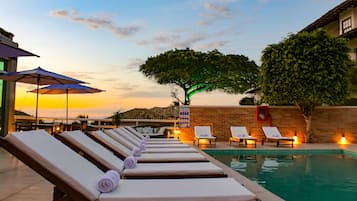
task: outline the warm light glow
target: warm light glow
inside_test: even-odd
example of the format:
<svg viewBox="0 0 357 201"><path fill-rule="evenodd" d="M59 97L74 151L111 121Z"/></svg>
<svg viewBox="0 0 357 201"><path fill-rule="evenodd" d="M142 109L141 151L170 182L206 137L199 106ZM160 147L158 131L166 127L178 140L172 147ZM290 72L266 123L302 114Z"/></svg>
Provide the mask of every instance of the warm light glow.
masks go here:
<svg viewBox="0 0 357 201"><path fill-rule="evenodd" d="M207 139L200 139L199 142L200 146L202 144L209 144L209 140Z"/></svg>
<svg viewBox="0 0 357 201"><path fill-rule="evenodd" d="M339 144L348 144L348 143L345 137L341 137Z"/></svg>
<svg viewBox="0 0 357 201"><path fill-rule="evenodd" d="M294 144L298 144L298 137L296 136L292 137L294 138Z"/></svg>
<svg viewBox="0 0 357 201"><path fill-rule="evenodd" d="M246 143L249 144L255 144L255 141L253 140L247 140Z"/></svg>

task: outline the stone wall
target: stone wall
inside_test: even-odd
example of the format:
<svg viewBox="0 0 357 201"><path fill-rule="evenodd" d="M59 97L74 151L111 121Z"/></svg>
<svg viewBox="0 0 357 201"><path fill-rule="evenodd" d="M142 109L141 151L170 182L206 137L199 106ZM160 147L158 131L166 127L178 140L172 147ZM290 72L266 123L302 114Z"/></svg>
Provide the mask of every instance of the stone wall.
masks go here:
<svg viewBox="0 0 357 201"><path fill-rule="evenodd" d="M246 126L251 135L257 137L260 142L263 138L263 134L261 128L264 125L269 126L270 122L257 122L256 117L256 106L190 106L190 128L181 128L180 138L186 141L193 140L194 134L194 126L199 125L206 125L211 126L212 133L217 137L217 141L228 141L230 134L230 126ZM357 107L346 106L336 107L327 107L318 107L314 110L312 120L313 142L326 143L336 143L342 138L342 132L344 132L346 138L349 143L357 143ZM298 142L305 142L305 130L306 128L304 118L296 106L270 106L269 108L272 119L272 125L277 126L284 136L292 136L296 135L298 138Z"/></svg>

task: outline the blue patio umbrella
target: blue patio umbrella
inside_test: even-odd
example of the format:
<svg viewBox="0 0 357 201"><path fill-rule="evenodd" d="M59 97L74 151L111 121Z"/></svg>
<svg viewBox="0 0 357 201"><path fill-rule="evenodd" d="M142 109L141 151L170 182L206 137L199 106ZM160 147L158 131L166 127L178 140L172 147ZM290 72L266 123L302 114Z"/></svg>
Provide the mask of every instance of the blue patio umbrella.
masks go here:
<svg viewBox="0 0 357 201"><path fill-rule="evenodd" d="M105 91L100 89L90 87L88 86L77 84L66 84L62 85L58 84L54 84L56 85L51 85L47 86L37 89L32 90L29 92L44 94L66 94L66 122L68 125L68 94L78 94L93 93L97 93Z"/></svg>
<svg viewBox="0 0 357 201"><path fill-rule="evenodd" d="M0 79L8 81L27 83L31 84L35 84L37 85L37 89L39 89L39 85L63 84L72 84L85 83L85 82L70 77L45 70L41 67L37 67L37 68L31 70L27 70L15 72L6 72L0 75ZM36 101L36 122L37 124L38 112L38 94L37 92Z"/></svg>
<svg viewBox="0 0 357 201"><path fill-rule="evenodd" d="M39 57L39 56L34 54L30 52L17 47L14 47L7 44L1 42L0 45L0 58L14 58L22 56L35 56Z"/></svg>

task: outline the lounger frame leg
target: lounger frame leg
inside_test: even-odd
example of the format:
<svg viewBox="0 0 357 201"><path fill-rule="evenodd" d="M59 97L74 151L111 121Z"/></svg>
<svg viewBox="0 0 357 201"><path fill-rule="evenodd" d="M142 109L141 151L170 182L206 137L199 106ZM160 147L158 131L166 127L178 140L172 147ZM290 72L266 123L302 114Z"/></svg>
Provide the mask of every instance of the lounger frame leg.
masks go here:
<svg viewBox="0 0 357 201"><path fill-rule="evenodd" d="M54 187L53 192L53 201L75 201L73 200L65 193L60 190L56 187Z"/></svg>

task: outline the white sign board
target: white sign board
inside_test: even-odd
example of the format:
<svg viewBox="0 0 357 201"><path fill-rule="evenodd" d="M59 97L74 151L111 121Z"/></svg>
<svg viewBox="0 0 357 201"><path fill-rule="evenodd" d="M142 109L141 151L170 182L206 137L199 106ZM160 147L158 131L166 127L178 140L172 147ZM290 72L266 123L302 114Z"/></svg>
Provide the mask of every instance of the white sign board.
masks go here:
<svg viewBox="0 0 357 201"><path fill-rule="evenodd" d="M179 121L180 128L189 128L190 126L190 108L187 106L180 106L179 115L180 123Z"/></svg>

